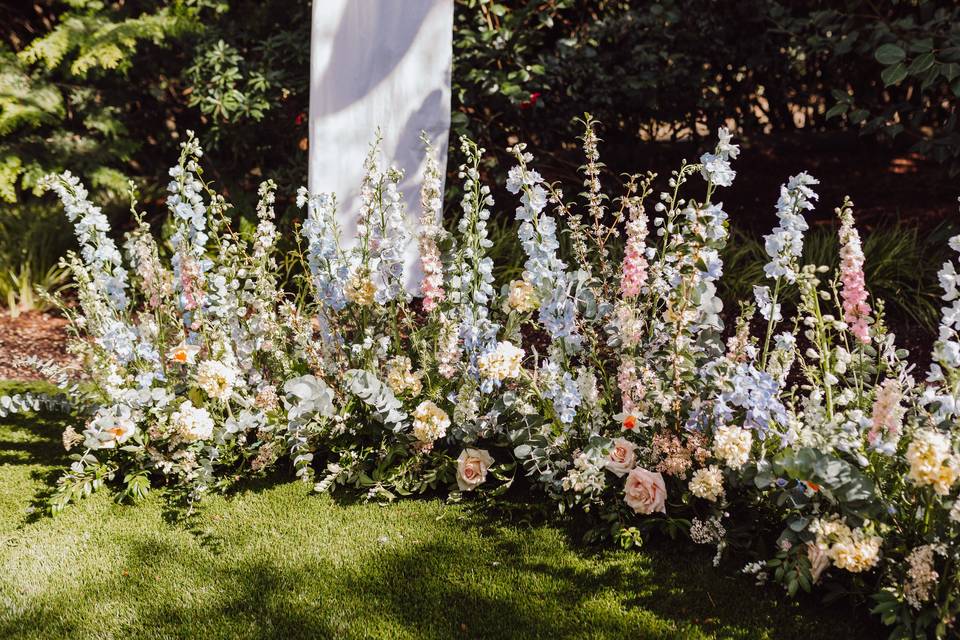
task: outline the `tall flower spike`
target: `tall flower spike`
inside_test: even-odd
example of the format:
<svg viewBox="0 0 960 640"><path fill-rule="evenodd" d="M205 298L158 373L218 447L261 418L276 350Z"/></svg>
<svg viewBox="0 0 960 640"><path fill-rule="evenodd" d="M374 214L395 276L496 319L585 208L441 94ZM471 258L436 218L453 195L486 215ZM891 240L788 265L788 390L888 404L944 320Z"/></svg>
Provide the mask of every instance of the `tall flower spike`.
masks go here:
<svg viewBox="0 0 960 640"><path fill-rule="evenodd" d="M167 206L172 213L176 231L170 239L175 251L172 262L174 268L175 284L186 324L194 329L193 310L204 308L205 302L206 272L212 267L212 261L205 257L206 245L209 238L207 231L207 210L202 197L204 186L197 176L202 150L192 132L188 131L186 141L181 144L181 152L178 164L168 171L172 179L168 186Z"/></svg>
<svg viewBox="0 0 960 640"><path fill-rule="evenodd" d="M870 343L869 326L871 309L867 301L863 267L864 257L859 234L854 225L854 220L852 211L853 203L846 197L842 206L836 210L841 222L839 237L841 244L840 255L841 261L840 266L842 287L840 292L844 314L844 320L848 325L850 330L861 343Z"/></svg>
<svg viewBox="0 0 960 640"><path fill-rule="evenodd" d="M475 371L477 356L494 346L500 326L489 319L488 306L494 295L493 261L486 253L493 243L488 239L487 225L493 200L488 186L481 184L479 166L483 150L465 137L461 137L461 149L466 157L466 162L460 166L460 176L464 181L463 187L464 195L461 201L463 214L457 226L461 243L450 267L449 298L459 316L461 337L464 350L469 358L471 371Z"/></svg>
<svg viewBox="0 0 960 640"><path fill-rule="evenodd" d="M66 171L61 174L44 176L40 184L41 188L53 190L61 200L68 218L74 225L84 262L88 268L94 285L102 297L116 313L124 312L128 304L127 292L128 275L122 264L122 256L114 242L109 236L110 224L100 207L94 206L87 198L88 192L77 177Z"/></svg>
<svg viewBox="0 0 960 640"><path fill-rule="evenodd" d="M558 257L559 243L556 234L556 220L544 212L548 202L548 195L539 173L529 168L527 164L533 160L532 155L524 151L525 145L519 144L512 148L518 164L509 170L506 187L509 192L515 194L522 192L521 204L516 210L516 218L520 223L517 235L528 258L524 266L529 282L536 288L540 302L539 321L554 340L562 340L572 346L578 345L580 341L576 324L576 306L571 293L572 284L567 273L567 265Z"/></svg>
<svg viewBox="0 0 960 640"><path fill-rule="evenodd" d="M732 136L726 127L719 127L718 133L719 140L714 153L706 153L701 156L700 161L703 166L701 172L705 180L714 186L727 187L731 186L736 176L736 172L731 168L730 160L736 159L739 154L739 146L731 143Z"/></svg>
<svg viewBox="0 0 960 640"><path fill-rule="evenodd" d="M626 225L626 244L620 288L620 293L625 297L631 298L639 295L642 287L646 284L648 264L646 256L646 239L648 232L648 219L642 204L635 199L631 199L627 206L629 213L629 219Z"/></svg>
<svg viewBox="0 0 960 640"><path fill-rule="evenodd" d="M307 259L318 301L322 306L332 312L339 311L346 306L345 288L349 273L349 265L339 246L339 227L335 218L336 202L335 196L331 194L310 195L302 186L298 192L297 203L300 207L307 206L307 217L301 229L307 241Z"/></svg>
<svg viewBox="0 0 960 640"><path fill-rule="evenodd" d="M425 134L421 134L421 140L425 143L427 160L420 196L421 212L419 223L419 245L421 265L423 270L423 278L421 284L421 292L423 296L423 309L429 313L434 310L445 298L445 292L443 286L443 269L438 243L445 235L441 222L442 218L442 178L435 156L436 152Z"/></svg>
<svg viewBox="0 0 960 640"><path fill-rule="evenodd" d="M803 212L814 208L813 202L819 198L810 187L820 183L806 172L801 172L788 180L780 189L780 194L776 208L776 214L780 222L765 238L765 250L771 260L764 268L767 277L774 279L784 277L789 284L795 282L798 272L798 261L801 255L803 246L803 234L809 227L803 216Z"/></svg>
<svg viewBox="0 0 960 640"><path fill-rule="evenodd" d="M361 204L357 227L358 243L353 260L354 280L351 298L355 300L362 299L366 305L374 301L381 305L391 302L404 293L403 270L405 249L410 237L404 213L404 205L398 187L403 173L392 167L383 172L378 163L381 138L378 130L376 139L371 145L364 164L365 173L360 192ZM375 285L373 300L369 300L369 291ZM378 281L371 283L366 276L376 276ZM362 273L369 268L372 273Z"/></svg>

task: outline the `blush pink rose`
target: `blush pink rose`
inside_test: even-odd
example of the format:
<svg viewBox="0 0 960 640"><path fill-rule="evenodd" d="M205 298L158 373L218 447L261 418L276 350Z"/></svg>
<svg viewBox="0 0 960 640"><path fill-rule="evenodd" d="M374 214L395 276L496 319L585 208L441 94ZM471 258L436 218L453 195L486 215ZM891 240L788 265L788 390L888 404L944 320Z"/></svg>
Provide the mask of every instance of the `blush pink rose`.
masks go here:
<svg viewBox="0 0 960 640"><path fill-rule="evenodd" d="M486 450L467 448L459 456L457 462L457 484L462 491L472 491L486 480L487 471L494 461Z"/></svg>
<svg viewBox="0 0 960 640"><path fill-rule="evenodd" d="M666 491L662 474L649 471L640 467L635 467L627 477L624 489L624 501L637 513L650 515L655 512L666 513L665 504Z"/></svg>
<svg viewBox="0 0 960 640"><path fill-rule="evenodd" d="M613 446L605 463L607 469L619 477L623 477L627 473L636 466L636 453L637 445L623 438L617 438L613 440Z"/></svg>

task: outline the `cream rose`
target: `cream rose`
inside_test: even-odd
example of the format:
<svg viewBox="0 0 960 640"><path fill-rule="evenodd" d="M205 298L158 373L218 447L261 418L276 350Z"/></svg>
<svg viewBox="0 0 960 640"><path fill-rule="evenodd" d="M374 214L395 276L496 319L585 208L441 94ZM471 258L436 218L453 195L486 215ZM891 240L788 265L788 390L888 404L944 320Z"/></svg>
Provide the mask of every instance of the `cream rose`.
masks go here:
<svg viewBox="0 0 960 640"><path fill-rule="evenodd" d="M605 463L607 469L619 477L623 477L627 473L636 466L636 450L637 446L633 443L623 438L617 438L613 440L613 446Z"/></svg>
<svg viewBox="0 0 960 640"><path fill-rule="evenodd" d="M627 477L624 489L625 496L624 500L636 513L649 514L656 512L666 513L665 504L666 491L664 481L661 473L652 472L636 466Z"/></svg>
<svg viewBox="0 0 960 640"><path fill-rule="evenodd" d="M485 482L489 467L493 464L494 460L486 450L467 448L459 456L457 462L457 484L462 491L472 491Z"/></svg>

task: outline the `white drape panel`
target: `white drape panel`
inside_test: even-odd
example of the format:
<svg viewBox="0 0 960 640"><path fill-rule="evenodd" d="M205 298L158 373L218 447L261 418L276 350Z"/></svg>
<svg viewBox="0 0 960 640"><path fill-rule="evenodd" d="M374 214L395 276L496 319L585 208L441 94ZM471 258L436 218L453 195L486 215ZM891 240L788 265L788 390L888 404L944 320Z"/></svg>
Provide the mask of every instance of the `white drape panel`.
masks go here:
<svg viewBox="0 0 960 640"><path fill-rule="evenodd" d="M339 219L346 242L354 239L364 158L379 126L383 135L382 149L385 166L391 164L405 171L401 186L411 228L415 230L419 211L419 193L424 165L423 144L419 141L420 131L425 131L436 148L441 169L445 166L450 118L450 76L452 61L453 0L314 0L311 51L309 186L311 192L333 192L337 194ZM406 261L407 289L418 294L421 273L415 239L410 244Z"/></svg>

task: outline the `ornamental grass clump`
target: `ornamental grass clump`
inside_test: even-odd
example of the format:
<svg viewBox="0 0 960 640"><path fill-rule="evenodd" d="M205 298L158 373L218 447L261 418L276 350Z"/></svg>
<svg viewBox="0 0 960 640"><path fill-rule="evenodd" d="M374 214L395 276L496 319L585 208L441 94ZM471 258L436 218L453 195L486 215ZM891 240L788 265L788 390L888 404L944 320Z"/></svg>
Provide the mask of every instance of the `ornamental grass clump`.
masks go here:
<svg viewBox="0 0 960 640"><path fill-rule="evenodd" d="M342 237L334 194L298 192L297 203L306 210L295 253L278 256L272 182L261 185L257 231L248 238L230 226L231 206L203 180L201 148L190 134L171 173L168 202L174 227L169 261L141 217L126 243L126 261L111 239L106 219L69 172L43 181L60 196L81 241L81 252L65 259L77 285L78 310L65 307L90 384L70 389L80 420L63 438L73 460L52 500L55 511L108 483L133 500L160 485L194 502L204 494L280 465L321 492L353 488L378 501L428 491L483 495L489 501L519 485L547 495L561 513L587 514L588 540L609 539L629 548L659 533L715 547L715 563L736 559L761 583L780 583L789 594L817 589L867 595L896 636L951 634L960 608L960 452L960 288L954 260L940 270L945 305L930 372L920 381L885 323L883 301L870 297L853 205L848 199L838 208L840 269L802 262L806 215L817 203L817 180L803 171L785 180L775 206L778 224L765 239L766 265L750 299L722 302L717 294L730 222L719 195L735 181L738 147L724 128L714 149L661 181L655 173L627 176L616 197L604 191L595 121L583 119L583 204L575 204L537 172L535 158L522 142L509 149L515 161L507 180L524 262L517 278L496 291L488 228L496 205L480 172L484 150L462 138L462 194L454 233L443 232L441 181L434 149L426 145L428 162L417 214L409 215L398 188L403 174L382 164L377 142L367 154L356 237ZM403 283L402 258L409 242L418 245L423 269L422 299L411 297ZM301 261L303 276L289 292L282 287L278 264ZM4 412L40 407L41 398L0 401ZM47 371L64 386L70 376Z"/></svg>

